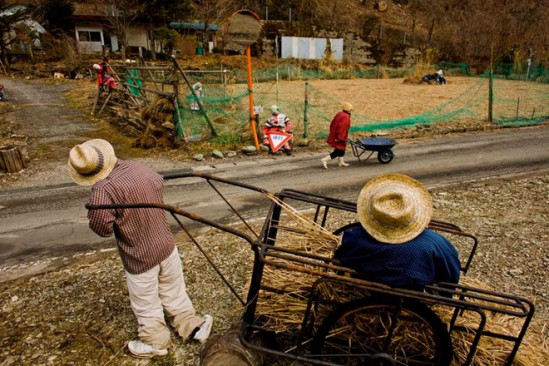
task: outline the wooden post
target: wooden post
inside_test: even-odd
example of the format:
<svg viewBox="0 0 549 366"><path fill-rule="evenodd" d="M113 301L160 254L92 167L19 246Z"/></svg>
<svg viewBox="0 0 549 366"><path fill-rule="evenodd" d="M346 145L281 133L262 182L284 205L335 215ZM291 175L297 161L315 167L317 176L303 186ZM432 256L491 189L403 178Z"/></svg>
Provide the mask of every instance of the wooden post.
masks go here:
<svg viewBox="0 0 549 366"><path fill-rule="evenodd" d="M98 89L95 100L93 106L92 110L91 115L94 115L95 111L96 108L100 97L101 92L99 88Z"/></svg>
<svg viewBox="0 0 549 366"><path fill-rule="evenodd" d="M260 150L257 133L256 124L254 113L254 104L252 82L252 78L251 55L251 50L249 45L246 50L247 64L247 77L248 81L249 101L249 108L250 124L255 145L258 153Z"/></svg>
<svg viewBox="0 0 549 366"><path fill-rule="evenodd" d="M4 146L0 148L0 169L8 173L13 173L18 172L26 168L26 164L25 157L21 148L17 146Z"/></svg>
<svg viewBox="0 0 549 366"><path fill-rule="evenodd" d="M106 98L104 103L98 113L98 117L100 115L105 107L108 103L113 94L112 90L111 93L108 94L107 98Z"/></svg>

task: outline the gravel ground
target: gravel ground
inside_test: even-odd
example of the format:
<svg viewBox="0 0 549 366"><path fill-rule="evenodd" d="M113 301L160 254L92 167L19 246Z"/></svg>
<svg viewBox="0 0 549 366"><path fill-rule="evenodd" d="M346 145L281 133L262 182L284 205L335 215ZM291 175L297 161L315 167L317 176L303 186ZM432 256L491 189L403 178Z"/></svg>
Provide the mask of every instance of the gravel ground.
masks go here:
<svg viewBox="0 0 549 366"><path fill-rule="evenodd" d="M24 272L26 266L44 266L49 268L46 273L2 283L0 322L1 365L199 365L199 344L184 344L174 336L175 346L168 356L152 361L133 359L124 348L127 341L135 337L137 332L135 320L129 305L123 271L115 249L111 251L83 253L73 257L55 258L50 261L0 269L0 275L20 270ZM451 186L434 188L435 218L458 224L463 230L478 236L480 244L468 275L480 279L500 291L524 296L534 301L537 307L532 328L544 333L542 342L547 353L549 307L548 275L549 253L547 248L549 233L546 223L549 211L549 174L538 173L514 177L482 180ZM178 234L179 248L183 260L188 290L198 312L211 314L215 317L214 332L221 333L237 326L243 309L191 242ZM233 236L224 235L214 230L204 230L198 240L236 289L244 297L252 263L251 251L245 243ZM254 226L262 224L260 219Z"/></svg>

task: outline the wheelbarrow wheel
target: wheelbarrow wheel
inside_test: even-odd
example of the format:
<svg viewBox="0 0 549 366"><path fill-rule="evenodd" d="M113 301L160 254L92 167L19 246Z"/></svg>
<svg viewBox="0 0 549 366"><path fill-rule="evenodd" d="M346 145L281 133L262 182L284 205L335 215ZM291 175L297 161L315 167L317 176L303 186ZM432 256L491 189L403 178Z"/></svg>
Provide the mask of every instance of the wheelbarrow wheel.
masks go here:
<svg viewBox="0 0 549 366"><path fill-rule="evenodd" d="M391 149L383 151L378 152L377 158L379 162L383 164L387 164L391 162L392 161L394 157L394 154Z"/></svg>
<svg viewBox="0 0 549 366"><path fill-rule="evenodd" d="M423 303L412 300L407 300L384 296L375 296L354 301L341 305L328 315L319 328L313 339L311 352L327 361L347 365L363 365L375 360L381 365L421 365L444 366L450 365L453 355L451 341L445 325L436 314Z"/></svg>

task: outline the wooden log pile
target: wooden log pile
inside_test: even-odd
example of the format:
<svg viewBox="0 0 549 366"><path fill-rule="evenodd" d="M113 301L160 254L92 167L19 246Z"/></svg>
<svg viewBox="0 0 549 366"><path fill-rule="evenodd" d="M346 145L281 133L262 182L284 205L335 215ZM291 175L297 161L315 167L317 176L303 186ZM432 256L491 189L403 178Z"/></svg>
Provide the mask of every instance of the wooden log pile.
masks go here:
<svg viewBox="0 0 549 366"><path fill-rule="evenodd" d="M135 147L150 148L158 146L175 146L176 142L174 138L174 131L175 127L173 123L173 118L175 110L173 101L167 97L157 96L152 103L144 107L141 111L141 119L145 124L145 129L142 136L138 137L135 143Z"/></svg>

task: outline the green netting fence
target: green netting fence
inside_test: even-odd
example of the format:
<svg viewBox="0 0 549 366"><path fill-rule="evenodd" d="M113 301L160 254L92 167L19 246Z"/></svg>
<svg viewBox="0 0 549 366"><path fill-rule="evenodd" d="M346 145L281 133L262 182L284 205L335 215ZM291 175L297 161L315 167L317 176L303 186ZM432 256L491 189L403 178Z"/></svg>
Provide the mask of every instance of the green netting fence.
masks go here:
<svg viewBox="0 0 549 366"><path fill-rule="evenodd" d="M496 79L515 80L521 80L549 84L549 71L542 63L534 63L526 61L513 63L497 63L493 68L492 77ZM480 76L487 78L490 76L490 70L486 69Z"/></svg>
<svg viewBox="0 0 549 366"><path fill-rule="evenodd" d="M496 124L509 125L528 125L546 121L549 116L549 85L545 83L499 78L492 79L493 87L491 96L489 88L490 79L482 77L471 77L470 87L452 99L420 113L396 119L376 119L368 115L355 111L353 115L351 132L369 132L399 128L407 128L434 123L454 123L466 120L488 120L489 97L493 99L492 122ZM279 91L279 84L276 80L256 83L253 88L254 105L262 107L266 111L258 116L260 127L269 116L269 111L272 104L278 105L281 111L289 116L293 123L296 137L320 138L326 135L331 120L340 107L341 100L317 88L314 80L292 83L292 93ZM223 85L215 84L205 85L205 95L202 99L206 113L210 116L219 135L235 140L249 138L249 92L245 84L234 83ZM185 99L180 101L181 113L187 136L204 134L206 129L202 115L188 108L193 97L189 94ZM457 64L460 73L465 73L469 69ZM254 79L266 74L266 70L261 73L254 73ZM433 86L433 88L450 87L446 86ZM450 76L449 84L453 83ZM446 65L448 71L451 65Z"/></svg>
<svg viewBox="0 0 549 366"><path fill-rule="evenodd" d="M488 72L476 77L472 76L467 65L445 63L433 67L443 69L448 79L448 85L421 85L411 82L407 88L409 94L421 93L424 88L452 88L452 77L466 79L458 82L466 86L451 98L441 98L442 102L419 113L388 119L379 119L360 112L362 108L354 108L351 132L362 133L399 128L407 128L434 123L455 123L466 120L486 121L491 114L493 123L504 125L527 125L546 121L549 117L549 87L547 70L539 65L496 65L491 79ZM178 110L174 118L177 136L190 140L211 137L213 131L220 142L251 142L249 102L250 93L243 73L221 69L191 72L187 76L190 83L202 82L203 90L200 100L204 108L201 112L191 108L194 97L185 82L175 78L176 72L167 68L156 70L150 68L145 71L128 70L124 75L132 94L143 98L148 97L147 91L162 85L162 93L176 93ZM257 115L258 131L269 116L270 106L275 103L292 120L295 138L321 138L326 135L331 120L336 112L340 110L341 97L316 86L317 80L328 79L333 81L334 89L338 89L338 79L356 79L401 78L404 85L407 76L414 75L414 69L395 69L376 67L366 70L339 70L303 69L293 65L280 65L277 69L253 71L253 97L255 106L263 107L264 112ZM368 88L368 81L354 83L354 88ZM396 89L400 84L387 83ZM393 102L398 109L399 102L398 98ZM493 108L489 114L490 101Z"/></svg>

